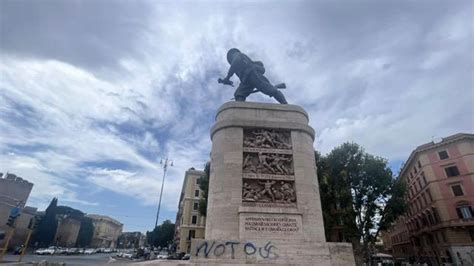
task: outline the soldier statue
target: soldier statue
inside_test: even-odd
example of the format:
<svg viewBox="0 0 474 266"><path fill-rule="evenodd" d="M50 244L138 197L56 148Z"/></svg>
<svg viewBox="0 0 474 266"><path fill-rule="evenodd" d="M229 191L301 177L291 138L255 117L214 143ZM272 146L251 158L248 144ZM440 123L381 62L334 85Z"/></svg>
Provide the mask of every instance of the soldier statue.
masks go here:
<svg viewBox="0 0 474 266"><path fill-rule="evenodd" d="M233 86L233 82L229 79L235 74L239 77L240 83L234 94L235 100L238 101L245 101L246 97L255 92L259 91L267 95L276 99L280 104L288 104L283 94L278 88L286 88L285 84L272 85L264 75L265 69L263 63L259 61L253 61L246 55L235 48L231 48L227 54L227 60L230 65L227 76L223 79L218 78L218 82L227 85Z"/></svg>

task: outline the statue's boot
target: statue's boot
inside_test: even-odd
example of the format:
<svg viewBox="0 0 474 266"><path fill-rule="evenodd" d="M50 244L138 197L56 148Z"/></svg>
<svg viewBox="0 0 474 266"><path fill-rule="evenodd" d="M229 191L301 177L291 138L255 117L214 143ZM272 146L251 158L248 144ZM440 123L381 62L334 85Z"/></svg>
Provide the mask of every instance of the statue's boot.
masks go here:
<svg viewBox="0 0 474 266"><path fill-rule="evenodd" d="M287 104L287 102L282 92L278 90L277 91L273 97L281 104Z"/></svg>

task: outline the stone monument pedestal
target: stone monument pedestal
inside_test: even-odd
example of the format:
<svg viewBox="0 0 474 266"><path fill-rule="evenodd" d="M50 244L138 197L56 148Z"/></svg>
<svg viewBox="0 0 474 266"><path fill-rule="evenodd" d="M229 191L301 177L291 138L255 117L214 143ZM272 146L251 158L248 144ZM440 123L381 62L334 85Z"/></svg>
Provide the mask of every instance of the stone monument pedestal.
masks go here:
<svg viewBox="0 0 474 266"><path fill-rule="evenodd" d="M212 146L208 204L205 239L193 239L191 251L191 262L198 264L221 264L344 265L355 265L351 243L326 243L313 146L314 131L308 124L308 115L300 106L245 102L228 102L220 107L216 116L216 121L211 130Z"/></svg>

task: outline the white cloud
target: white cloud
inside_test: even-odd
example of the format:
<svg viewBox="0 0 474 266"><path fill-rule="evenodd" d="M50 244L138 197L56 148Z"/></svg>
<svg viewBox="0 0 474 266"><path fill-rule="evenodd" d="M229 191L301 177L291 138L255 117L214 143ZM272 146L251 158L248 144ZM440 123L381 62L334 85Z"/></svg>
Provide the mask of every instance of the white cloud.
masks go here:
<svg viewBox="0 0 474 266"><path fill-rule="evenodd" d="M444 136L463 131L473 132L473 63L466 54L472 54L473 31L470 18L472 14L461 1L456 5L436 5L407 2L396 6L376 2L363 4L347 3L351 8L341 9L339 3L260 3L217 3L141 5L136 9L114 8L104 16L113 18L113 23L87 29L55 24L55 32L42 36L35 35L40 44L49 43L55 34L74 47L88 47L69 51L62 41L59 50L21 46L17 51L12 44L0 58L0 142L1 168L18 174L36 183L31 197L39 202L47 202L53 194L79 204L93 204L76 192L75 187L79 181L134 198L147 205L157 204L163 169L157 162L168 155L174 160L174 166L169 168L162 204L168 210L176 210L184 173L190 167L202 168L210 152L209 130L218 107L233 96L233 89L216 84L216 79L227 72L225 53L231 47L237 47L253 58L264 61L269 79L276 82L287 82L288 88L284 92L290 102L303 106L310 115L311 124L317 131L316 148L324 153L346 141L354 141L366 147L368 151L392 160L404 160L417 145L431 140L431 135ZM38 23L61 20L62 14L48 12ZM11 23L11 31L24 38L24 29L13 27L19 23ZM263 95L253 95L248 99L269 102L274 101ZM88 13L85 6L82 14L86 20ZM147 9L142 18L139 8ZM127 29L118 28L124 22Z"/></svg>

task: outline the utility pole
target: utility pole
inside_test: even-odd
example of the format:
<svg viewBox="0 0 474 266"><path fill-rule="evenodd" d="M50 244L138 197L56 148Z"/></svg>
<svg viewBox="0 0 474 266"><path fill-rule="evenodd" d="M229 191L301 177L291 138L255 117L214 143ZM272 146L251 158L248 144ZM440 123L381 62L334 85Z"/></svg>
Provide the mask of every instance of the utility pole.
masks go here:
<svg viewBox="0 0 474 266"><path fill-rule="evenodd" d="M163 165L163 175L161 189L160 195L157 212L156 220L155 225L155 229L158 225L158 222L160 210L161 203L163 191L164 183L167 169L168 165L173 167L173 163L170 159L169 161L168 156L163 163L163 160L160 161L160 164Z"/></svg>

